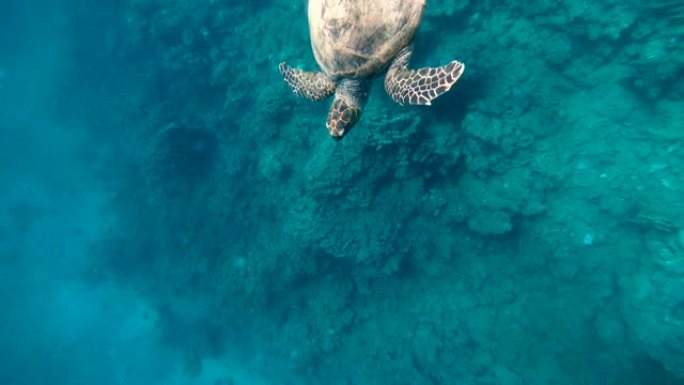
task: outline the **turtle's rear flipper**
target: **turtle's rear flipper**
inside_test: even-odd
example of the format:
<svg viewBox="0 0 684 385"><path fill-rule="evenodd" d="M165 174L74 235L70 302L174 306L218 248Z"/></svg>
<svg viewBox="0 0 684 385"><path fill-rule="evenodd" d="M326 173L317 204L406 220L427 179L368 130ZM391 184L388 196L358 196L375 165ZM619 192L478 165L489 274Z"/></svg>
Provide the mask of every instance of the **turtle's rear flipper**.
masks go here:
<svg viewBox="0 0 684 385"><path fill-rule="evenodd" d="M299 69L293 68L283 62L279 66L279 70L285 81L290 87L294 93L313 101L322 100L332 95L336 88L336 83L322 72L306 72Z"/></svg>
<svg viewBox="0 0 684 385"><path fill-rule="evenodd" d="M416 70L411 70L406 67L411 55L411 48L405 48L397 57L393 62L388 70L385 80L385 89L389 96L396 102L402 105L410 104L413 105L430 105L432 100L447 92L451 87L458 80L462 74L464 69L464 64L457 61L453 61L446 65L435 68L423 68Z"/></svg>

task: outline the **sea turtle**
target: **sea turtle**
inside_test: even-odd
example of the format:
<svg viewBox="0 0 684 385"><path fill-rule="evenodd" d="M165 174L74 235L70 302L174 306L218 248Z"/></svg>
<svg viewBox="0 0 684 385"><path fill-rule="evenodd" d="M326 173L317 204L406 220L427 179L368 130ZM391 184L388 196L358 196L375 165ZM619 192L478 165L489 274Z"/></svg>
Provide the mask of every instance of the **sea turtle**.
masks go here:
<svg viewBox="0 0 684 385"><path fill-rule="evenodd" d="M412 53L412 40L421 21L426 0L308 0L308 18L312 48L316 61L321 68L321 72L309 72L291 67L285 62L279 64L281 74L294 93L310 100L321 100L335 94L327 119L326 125L332 138L341 139L357 121L367 100L371 78L387 70L385 78L385 90L394 101L402 105L430 105L431 101L449 90L463 73L464 63L453 61L441 67L412 70L407 67Z"/></svg>

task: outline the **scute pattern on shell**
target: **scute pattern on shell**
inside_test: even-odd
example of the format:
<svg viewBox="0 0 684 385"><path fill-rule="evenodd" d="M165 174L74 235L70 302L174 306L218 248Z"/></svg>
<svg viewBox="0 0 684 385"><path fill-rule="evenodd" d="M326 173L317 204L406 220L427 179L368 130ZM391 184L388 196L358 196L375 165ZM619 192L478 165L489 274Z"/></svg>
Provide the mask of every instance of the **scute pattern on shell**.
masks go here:
<svg viewBox="0 0 684 385"><path fill-rule="evenodd" d="M308 10L312 49L317 62L326 74L336 77L366 77L382 71L395 55L411 41L421 21L426 0L310 0Z"/></svg>

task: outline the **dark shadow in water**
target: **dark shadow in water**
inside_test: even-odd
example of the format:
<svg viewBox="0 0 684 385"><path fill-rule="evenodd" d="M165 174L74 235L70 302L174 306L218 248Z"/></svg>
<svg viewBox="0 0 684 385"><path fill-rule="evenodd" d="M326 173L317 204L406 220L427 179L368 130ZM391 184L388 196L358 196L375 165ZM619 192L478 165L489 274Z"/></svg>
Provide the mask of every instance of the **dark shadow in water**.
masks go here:
<svg viewBox="0 0 684 385"><path fill-rule="evenodd" d="M635 372L638 379L638 383L652 385L684 385L684 379L679 379L675 378L665 369L661 363L646 355L634 359L634 366Z"/></svg>

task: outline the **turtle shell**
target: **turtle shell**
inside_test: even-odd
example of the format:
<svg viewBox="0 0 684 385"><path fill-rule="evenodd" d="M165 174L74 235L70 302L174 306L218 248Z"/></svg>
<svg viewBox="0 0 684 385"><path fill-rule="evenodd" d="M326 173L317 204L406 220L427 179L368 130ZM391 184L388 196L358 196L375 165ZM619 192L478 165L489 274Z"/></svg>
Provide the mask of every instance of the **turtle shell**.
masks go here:
<svg viewBox="0 0 684 385"><path fill-rule="evenodd" d="M411 42L421 20L426 0L308 0L308 16L312 49L316 60L323 71L329 75L339 78L345 77L358 78L370 76L382 71L401 49Z"/></svg>

